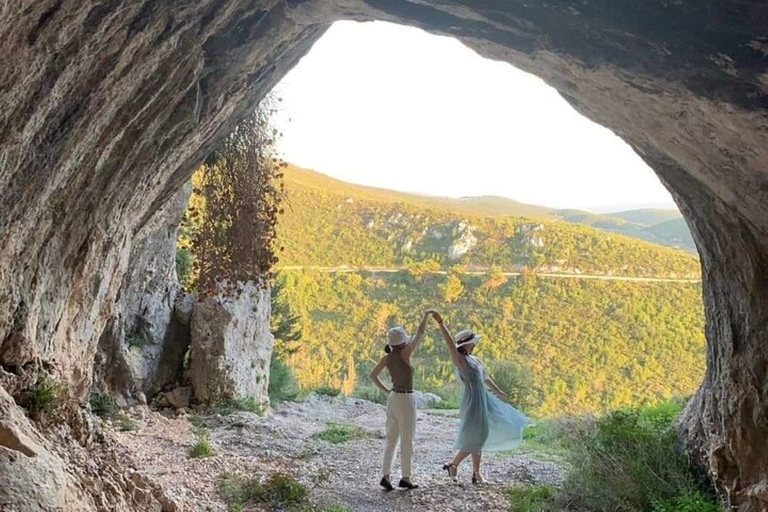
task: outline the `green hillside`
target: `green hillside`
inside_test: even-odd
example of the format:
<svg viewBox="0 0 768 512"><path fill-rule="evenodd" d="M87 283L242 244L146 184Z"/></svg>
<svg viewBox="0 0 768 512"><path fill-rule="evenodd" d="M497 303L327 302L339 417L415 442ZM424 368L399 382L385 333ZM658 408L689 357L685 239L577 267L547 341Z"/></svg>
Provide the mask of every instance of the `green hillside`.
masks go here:
<svg viewBox="0 0 768 512"><path fill-rule="evenodd" d="M610 213L606 215L613 217L620 218L628 222L648 226L658 224L675 219L682 219L682 215L678 211L663 209L641 209Z"/></svg>
<svg viewBox="0 0 768 512"><path fill-rule="evenodd" d="M697 259L688 254L573 222L565 222L549 216L552 211L498 198L474 198L465 200L428 197L348 184L311 171L289 167L285 176L286 194L285 213L279 220L278 235L283 250L280 266L351 266L400 267L426 262L437 268L450 268L459 265L469 269L498 267L506 271L529 269L539 271L610 275L699 278L700 272ZM498 214L506 207L524 212L515 216ZM593 223L601 216L592 216Z"/></svg>
<svg viewBox="0 0 768 512"><path fill-rule="evenodd" d="M693 392L703 376L705 366L701 285L674 283L634 283L538 278L533 275L507 279L502 276L432 275L418 277L408 272L393 274L284 271L280 276L286 298L301 319L302 333L301 350L287 359L303 388L311 388L326 384L341 388L369 386L366 376L381 356L387 327L401 323L412 333L421 311L431 306L441 310L451 331L470 326L483 336L478 353L499 380L514 386L519 404L535 416L557 416L574 413L597 412L628 405L651 404ZM418 352L416 386L455 400L458 389L448 353L436 329L431 326L428 338Z"/></svg>

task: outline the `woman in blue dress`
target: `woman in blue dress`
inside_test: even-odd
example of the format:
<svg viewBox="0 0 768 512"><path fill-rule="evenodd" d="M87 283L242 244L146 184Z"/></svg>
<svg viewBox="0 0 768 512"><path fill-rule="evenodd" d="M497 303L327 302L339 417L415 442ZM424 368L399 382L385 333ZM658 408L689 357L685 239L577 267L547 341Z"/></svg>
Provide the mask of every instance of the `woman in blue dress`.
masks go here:
<svg viewBox="0 0 768 512"><path fill-rule="evenodd" d="M432 311L431 314L438 324L449 350L460 379L464 386L460 406L460 424L458 436L453 448L458 451L452 461L442 467L452 479L456 479L460 463L471 454L473 470L472 483L477 484L484 482L479 471L483 451L490 452L515 449L522 441L524 428L532 423L524 414L497 397L506 399L506 395L486 373L481 361L471 353L481 338L470 330L463 330L457 333L455 339L446 328L439 313ZM497 396L488 392L487 385Z"/></svg>

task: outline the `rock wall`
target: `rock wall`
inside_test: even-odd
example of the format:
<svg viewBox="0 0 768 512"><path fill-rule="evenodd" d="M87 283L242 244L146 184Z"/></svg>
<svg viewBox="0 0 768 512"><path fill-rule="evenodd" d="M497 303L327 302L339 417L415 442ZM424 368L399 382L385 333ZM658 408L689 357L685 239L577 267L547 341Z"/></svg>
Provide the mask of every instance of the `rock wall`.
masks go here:
<svg viewBox="0 0 768 512"><path fill-rule="evenodd" d="M0 165L0 383L14 396L30 385L30 376L40 367L65 379L73 396L84 397L90 387L99 338L111 318L137 233L186 180L210 147L252 108L303 54L331 21L338 19L379 19L407 23L460 39L486 57L507 61L546 80L582 114L616 131L655 169L682 208L702 256L708 342L708 371L703 387L688 410L684 428L692 451L715 480L728 505L741 510L762 510L768 502L768 459L764 440L768 435L768 347L765 342L768 325L768 103L768 10L762 0L715 0L663 2L620 2L613 0L534 2L523 0L453 1L321 0L215 0L154 2L150 0L20 0L0 5L0 11Z"/></svg>
<svg viewBox="0 0 768 512"><path fill-rule="evenodd" d="M192 186L186 185L156 213L137 235L129 259L128 268L119 291L114 312L99 340L99 348L94 364L95 384L101 391L131 399L140 391L150 398L163 388L181 377L184 357L189 347L189 331L176 317L174 310L181 291L176 272L176 244L178 228L187 206Z"/></svg>
<svg viewBox="0 0 768 512"><path fill-rule="evenodd" d="M189 378L196 399L204 403L233 399L251 399L264 408L269 406L268 386L270 365L274 338L270 330L271 296L269 287L258 287L252 283L246 283L233 292L222 293L195 304L190 327L191 333L190 364Z"/></svg>

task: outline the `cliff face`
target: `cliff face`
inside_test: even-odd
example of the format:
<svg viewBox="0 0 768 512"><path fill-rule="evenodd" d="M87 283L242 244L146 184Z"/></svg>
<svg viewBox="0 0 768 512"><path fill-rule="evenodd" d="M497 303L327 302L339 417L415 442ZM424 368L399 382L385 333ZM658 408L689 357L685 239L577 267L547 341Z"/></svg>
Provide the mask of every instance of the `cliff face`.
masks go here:
<svg viewBox="0 0 768 512"><path fill-rule="evenodd" d="M457 37L483 55L511 63L548 81L581 113L619 133L651 165L674 194L690 226L702 257L707 321L709 370L702 389L687 411L685 432L697 459L706 465L729 504L744 510L757 510L768 501L768 405L766 332L768 328L768 38L768 10L760 0L706 0L698 2L633 2L566 0L558 3L516 1L328 1L202 0L196 2L21 0L0 7L0 152L0 382L12 396L30 386L30 376L41 368L67 382L71 395L82 398L90 387L99 338L114 309L137 233L186 180L214 142L260 100L335 19L392 20Z"/></svg>

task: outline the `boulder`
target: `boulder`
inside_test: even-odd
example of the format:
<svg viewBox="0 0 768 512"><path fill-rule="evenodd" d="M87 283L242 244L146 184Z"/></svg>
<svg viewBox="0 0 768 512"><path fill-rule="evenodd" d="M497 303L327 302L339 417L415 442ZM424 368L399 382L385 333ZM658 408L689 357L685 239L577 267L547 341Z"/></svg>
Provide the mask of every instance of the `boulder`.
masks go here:
<svg viewBox="0 0 768 512"><path fill-rule="evenodd" d="M442 402L442 398L435 394L426 392L418 391L414 391L417 409L428 409L434 407L434 405Z"/></svg>
<svg viewBox="0 0 768 512"><path fill-rule="evenodd" d="M230 292L221 291L216 295L195 304L190 326L191 334L190 364L189 377L196 399L204 403L230 399L253 398L260 404L267 406L269 402L268 393L269 371L274 338L270 331L270 319L271 303L270 290L267 285L261 287L249 282Z"/></svg>

